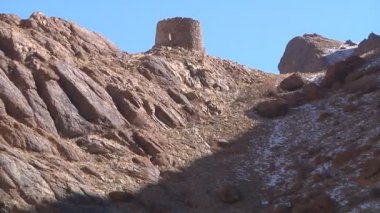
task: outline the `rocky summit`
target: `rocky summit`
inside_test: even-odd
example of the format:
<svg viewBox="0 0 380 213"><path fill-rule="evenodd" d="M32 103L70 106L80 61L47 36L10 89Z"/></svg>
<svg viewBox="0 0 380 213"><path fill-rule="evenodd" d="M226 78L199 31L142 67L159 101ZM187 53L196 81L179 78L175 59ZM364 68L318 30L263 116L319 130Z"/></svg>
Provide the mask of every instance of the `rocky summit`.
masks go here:
<svg viewBox="0 0 380 213"><path fill-rule="evenodd" d="M0 212L242 212L380 212L380 36L371 33L368 38L357 44L332 40L316 34L305 34L290 41L281 60L279 67L281 74L271 74L208 55L201 43L199 23L190 19L174 18L160 23L160 33L157 39L161 43L144 53L130 54L122 51L105 38L74 23L35 12L26 20L13 15L0 14ZM185 27L177 27L180 21Z"/></svg>

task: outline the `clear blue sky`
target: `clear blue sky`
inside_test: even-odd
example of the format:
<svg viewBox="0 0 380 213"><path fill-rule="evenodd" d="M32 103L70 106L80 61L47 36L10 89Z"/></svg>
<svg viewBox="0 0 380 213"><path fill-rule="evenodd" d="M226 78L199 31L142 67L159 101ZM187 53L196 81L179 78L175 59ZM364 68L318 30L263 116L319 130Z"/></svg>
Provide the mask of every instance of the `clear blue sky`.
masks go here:
<svg viewBox="0 0 380 213"><path fill-rule="evenodd" d="M205 48L208 54L236 61L254 68L258 68L270 72L277 72L277 65L288 41L293 37L307 33L317 33L335 39L344 41L348 39L358 42L367 37L370 32L380 33L380 0L318 0L314 1L300 0L264 0L260 1L250 0L221 1L215 0L109 0L105 1L95 0L1 0L0 13L14 13L25 19L34 11L40 11L49 16L61 17L75 22L86 28L100 33L116 44L123 50L133 53L146 51L151 48L154 42L156 23L162 19L175 16L190 17L201 21Z"/></svg>

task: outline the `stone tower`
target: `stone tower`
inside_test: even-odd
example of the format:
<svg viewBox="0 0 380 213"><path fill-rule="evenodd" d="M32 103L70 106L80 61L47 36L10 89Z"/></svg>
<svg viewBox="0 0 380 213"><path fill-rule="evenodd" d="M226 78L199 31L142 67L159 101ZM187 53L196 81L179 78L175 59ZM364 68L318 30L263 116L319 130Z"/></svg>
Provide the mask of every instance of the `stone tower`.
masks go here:
<svg viewBox="0 0 380 213"><path fill-rule="evenodd" d="M176 47L182 47L191 50L204 51L203 47L201 31L200 23L197 21L190 18L183 18L177 17L175 18L167 19L159 21L157 25L155 43L155 47L165 46Z"/></svg>

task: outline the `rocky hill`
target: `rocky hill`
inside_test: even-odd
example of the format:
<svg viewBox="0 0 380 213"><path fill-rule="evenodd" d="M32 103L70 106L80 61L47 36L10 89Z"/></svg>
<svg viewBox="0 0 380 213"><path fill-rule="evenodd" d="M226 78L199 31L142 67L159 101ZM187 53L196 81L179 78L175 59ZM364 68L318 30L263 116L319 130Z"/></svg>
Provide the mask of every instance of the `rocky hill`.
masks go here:
<svg viewBox="0 0 380 213"><path fill-rule="evenodd" d="M362 42L346 57L338 57L317 69L317 73L306 74L276 75L249 68L230 61L210 56L204 52L177 47L159 46L140 54L129 54L120 50L108 40L71 22L34 12L27 20L14 15L0 14L0 212L376 212L380 211L380 50L379 36L372 34ZM293 64L292 60L306 56L302 51L287 51L280 63ZM339 54L341 43L333 41L334 51L329 49L329 55ZM286 72L303 71L291 65Z"/></svg>

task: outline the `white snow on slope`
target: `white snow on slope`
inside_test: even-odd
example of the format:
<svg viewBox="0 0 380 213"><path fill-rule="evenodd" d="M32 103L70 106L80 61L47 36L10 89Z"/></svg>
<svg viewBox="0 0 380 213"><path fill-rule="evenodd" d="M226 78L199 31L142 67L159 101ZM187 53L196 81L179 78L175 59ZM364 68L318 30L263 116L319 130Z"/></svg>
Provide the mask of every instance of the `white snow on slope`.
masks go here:
<svg viewBox="0 0 380 213"><path fill-rule="evenodd" d="M324 52L325 54L323 55L327 63L331 65L331 64L335 64L336 62L341 61L353 55L353 54L357 47L356 45L354 46L342 45L341 47L337 49L333 48L329 49L325 49Z"/></svg>
<svg viewBox="0 0 380 213"><path fill-rule="evenodd" d="M317 72L319 73L314 73L309 75L306 77L305 78L306 80L315 84L318 86L320 86L325 76L325 72Z"/></svg>

